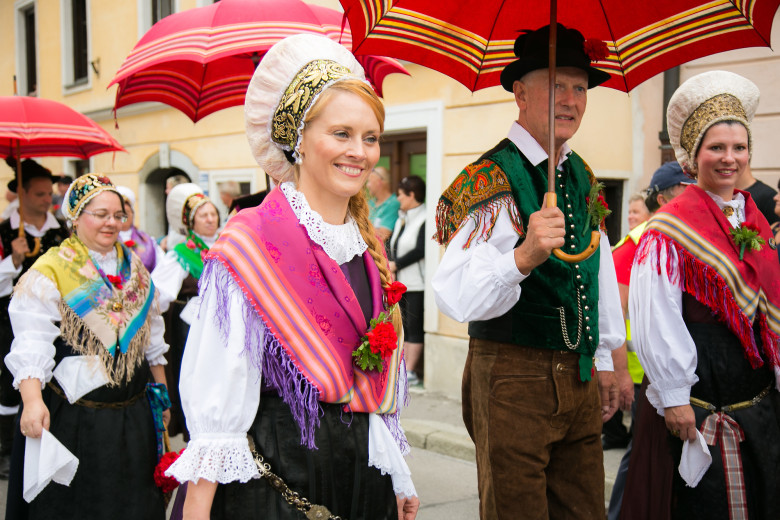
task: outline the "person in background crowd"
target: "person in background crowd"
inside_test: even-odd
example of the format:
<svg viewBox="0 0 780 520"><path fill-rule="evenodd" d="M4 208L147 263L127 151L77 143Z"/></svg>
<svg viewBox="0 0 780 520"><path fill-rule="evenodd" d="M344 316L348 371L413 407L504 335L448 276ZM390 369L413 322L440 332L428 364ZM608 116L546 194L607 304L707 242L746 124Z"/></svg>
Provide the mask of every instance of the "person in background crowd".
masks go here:
<svg viewBox="0 0 780 520"><path fill-rule="evenodd" d="M774 211L775 204L773 199L778 192L774 189L766 184L754 178L749 164L745 171L737 180L736 189L742 190L751 194L751 197L762 214L767 220L773 230L780 225L780 217L777 216Z"/></svg>
<svg viewBox="0 0 780 520"><path fill-rule="evenodd" d="M17 181L13 180L9 181L5 194L5 198L8 203L6 207L0 215L0 222L7 220L14 211L16 211L19 206L18 196L15 191L11 189L12 186L15 187Z"/></svg>
<svg viewBox="0 0 780 520"><path fill-rule="evenodd" d="M401 180L397 195L400 206L400 210L389 244L389 268L396 280L408 287L400 302L404 332L404 347L408 381L410 385L421 384L424 336L424 301L425 245L427 236L425 229L426 212L425 199L426 188L425 183L419 176L410 176Z"/></svg>
<svg viewBox="0 0 780 520"><path fill-rule="evenodd" d="M752 146L750 127L759 99L759 90L751 81L731 72L713 71L697 75L684 82L670 99L666 117L670 140L682 169L698 180L652 217L636 251L631 276L629 307L634 342L649 383L644 394L658 414L640 414L630 464L621 518L635 520L738 518L774 519L780 508L780 391L780 327L775 317L780 315L780 267L768 223L748 193L734 188L750 161Z"/></svg>
<svg viewBox="0 0 780 520"><path fill-rule="evenodd" d="M75 233L40 257L17 283L8 309L15 334L11 352L4 358L23 400L15 442L6 518L75 520L92 519L165 519L163 495L152 477L162 449L162 428L168 417L165 389L163 323L155 302L155 289L140 259L118 240L119 226L126 219L121 196L107 178L95 173L76 178L64 199L65 212ZM22 484L44 477L60 459L45 459L57 454L45 429L79 461L75 475L68 486L49 482L28 505L22 501ZM36 447L32 439L40 439L40 460L25 460L25 451Z"/></svg>
<svg viewBox="0 0 780 520"><path fill-rule="evenodd" d="M8 219L0 223L0 241L2 245L3 257L0 263L0 359L4 358L10 351L14 336L8 309L14 287L21 276L29 270L36 260L50 248L59 244L70 235L63 222L57 220L50 211L53 179L50 171L31 159L22 161L22 182L21 193L25 238L19 237L20 215L18 209L11 213ZM10 458L12 452L14 423L21 397L13 386L13 375L3 361L0 367L0 479L8 478ZM14 192L18 190L16 178L9 182L9 190ZM15 173L17 163L12 159L5 160Z"/></svg>
<svg viewBox="0 0 780 520"><path fill-rule="evenodd" d="M172 405L172 419L168 430L171 435L183 434L185 442L190 439L182 409L179 388L181 362L190 327L199 306L198 285L203 269L203 258L216 241L220 222L216 207L196 184L184 183L176 186L170 191L166 203L166 213L172 229L186 238L161 258L152 274L152 279L159 292L159 305L165 319L165 338L170 347L167 356L168 363L166 369L167 378L170 383L170 394Z"/></svg>
<svg viewBox="0 0 780 520"><path fill-rule="evenodd" d="M394 228L400 206L396 195L391 191L390 174L386 168L379 166L372 171L368 178L367 187L371 197L368 202L370 210L369 217L381 241L385 244L391 235Z"/></svg>
<svg viewBox="0 0 780 520"><path fill-rule="evenodd" d="M172 223L168 221L168 232L166 236L161 239L159 244L163 250L167 252L183 241L186 237L176 231ZM177 185L185 183L190 183L190 179L186 175L180 174L176 174L166 178L165 189L166 199L172 189Z"/></svg>
<svg viewBox="0 0 780 520"><path fill-rule="evenodd" d="M121 225L119 236L119 240L132 250L142 261L144 265L149 272L153 271L158 261L162 259L165 253L153 237L142 231L135 226L135 211L134 211L136 199L133 190L125 186L116 186L117 191L123 196L124 202L124 211L128 217L127 221Z"/></svg>
<svg viewBox="0 0 780 520"><path fill-rule="evenodd" d="M220 199L226 209L227 213L226 217L230 217L230 209L234 200L241 196L241 189L239 183L235 181L226 181L218 184L218 187Z"/></svg>
<svg viewBox="0 0 780 520"><path fill-rule="evenodd" d="M248 87L245 106L247 135L253 155L265 172L279 183L258 208L250 208L233 217L209 253L201 285L202 304L188 340L182 367L181 390L192 441L167 473L188 484L183 518L296 520L315 517L315 509L305 515L283 498L278 482L316 507L317 517L377 520L414 520L419 503L403 453L408 447L396 412L405 399L403 352L393 335L400 334L400 317L388 290L393 288L384 253L370 222L362 186L378 158L384 110L357 61L346 48L322 36L303 34L281 40L264 55ZM373 326L372 333L382 337L381 371L353 361L371 322L382 313L394 316ZM261 457L277 477L275 486L259 476L253 453ZM306 92L308 103L287 102Z"/></svg>
<svg viewBox="0 0 780 520"><path fill-rule="evenodd" d="M618 407L618 395L610 352L624 343L625 333L611 253L602 220L608 212L591 169L566 143L578 129L586 107L588 91L610 78L590 63L605 54L585 51L606 50L605 42L585 39L579 31L557 24L558 43L555 94L554 149L549 153L548 98L548 26L519 35L513 48L518 59L505 67L501 75L502 88L512 93L519 112L505 139L461 172L441 197L436 212L438 241L447 247L432 283L439 309L451 318L469 324L469 351L463 376L463 419L476 447L481 518L579 518L600 519L605 517L603 456L600 440L602 422L608 420ZM568 263L551 254L556 247L575 254L587 249L595 231L600 249L584 260ZM547 160L555 161L555 192L561 207L542 207L547 189Z"/></svg>
<svg viewBox="0 0 780 520"><path fill-rule="evenodd" d="M51 211L59 218L65 215L61 212L61 208L64 196L73 180L73 177L63 174L62 174L56 178L55 186L57 191L53 194Z"/></svg>
<svg viewBox="0 0 780 520"><path fill-rule="evenodd" d="M622 381L623 376L617 376L621 393L621 407L626 408L629 404L626 393L630 391L632 399L630 404L632 424L632 432L636 430L638 414L637 409L641 385L644 373L631 340L630 323L628 317L628 301L630 277L634 259L634 255L642 235L647 226L647 220L636 227L613 248L613 257L623 313L626 320L626 346L613 351L613 363L616 368L626 366L631 383ZM685 174L677 161L672 161L664 164L653 173L647 193L647 199L653 201L653 206L659 208L684 191L685 187L696 182ZM615 520L619 518L633 441L627 431L629 438L627 449L621 460L608 507L608 520ZM606 431L604 442L606 445Z"/></svg>
<svg viewBox="0 0 780 520"><path fill-rule="evenodd" d="M629 232L650 218L650 213L645 203L645 197L641 194L636 194L629 198L628 215L627 217Z"/></svg>

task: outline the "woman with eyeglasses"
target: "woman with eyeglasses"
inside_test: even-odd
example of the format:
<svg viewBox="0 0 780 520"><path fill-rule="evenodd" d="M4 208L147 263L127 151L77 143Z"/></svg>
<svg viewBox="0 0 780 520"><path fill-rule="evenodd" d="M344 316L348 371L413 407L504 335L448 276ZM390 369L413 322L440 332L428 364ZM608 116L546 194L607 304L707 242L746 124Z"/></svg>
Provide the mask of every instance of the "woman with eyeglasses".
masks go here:
<svg viewBox="0 0 780 520"><path fill-rule="evenodd" d="M166 200L166 211L170 228L187 238L167 252L152 273L152 278L160 293L160 307L165 319L165 338L170 347L167 355L168 363L165 371L170 382L170 390L172 417L168 430L170 435L184 434L184 441L189 441L189 435L182 410L178 387L181 362L190 326L198 306L198 284L203 268L203 258L217 239L220 221L217 209L199 186L193 183L186 183L173 186Z"/></svg>
<svg viewBox="0 0 780 520"><path fill-rule="evenodd" d="M72 236L46 252L17 283L9 308L15 338L6 362L23 400L12 463L6 518L59 518L164 519L163 496L153 479L161 448L160 433L169 417L164 367L167 347L163 338L163 323L155 298L156 290L142 261L117 239L120 227L127 217L123 209L123 198L107 177L89 173L74 180L64 198L64 212L73 228ZM47 458L53 440L42 432L47 429L79 462L70 485L50 483L31 499L24 472L37 468L39 480L58 461ZM40 445L41 461L24 461L26 449L31 458ZM25 497L29 504L22 502L23 482Z"/></svg>

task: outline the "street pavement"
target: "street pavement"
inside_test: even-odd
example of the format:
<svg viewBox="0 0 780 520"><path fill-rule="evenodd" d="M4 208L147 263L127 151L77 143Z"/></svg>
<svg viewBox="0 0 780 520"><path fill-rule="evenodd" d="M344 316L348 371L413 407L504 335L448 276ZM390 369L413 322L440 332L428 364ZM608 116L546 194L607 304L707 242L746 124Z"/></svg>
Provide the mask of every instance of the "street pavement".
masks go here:
<svg viewBox="0 0 780 520"><path fill-rule="evenodd" d="M422 520L474 520L478 518L478 500L476 466L473 446L462 421L460 402L418 387L411 389L411 403L402 413L402 425L413 448L407 460L422 504L417 519ZM604 453L605 479L605 502L608 502L615 476L624 450L610 450ZM7 481L0 481L0 517L4 518ZM177 450L184 446L180 436L172 439L172 448Z"/></svg>

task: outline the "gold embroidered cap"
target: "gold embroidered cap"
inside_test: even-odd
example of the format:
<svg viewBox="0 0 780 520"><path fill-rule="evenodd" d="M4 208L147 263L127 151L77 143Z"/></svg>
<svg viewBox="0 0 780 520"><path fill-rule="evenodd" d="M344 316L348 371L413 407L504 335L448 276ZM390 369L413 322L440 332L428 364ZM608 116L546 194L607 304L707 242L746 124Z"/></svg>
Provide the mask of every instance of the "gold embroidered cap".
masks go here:
<svg viewBox="0 0 780 520"><path fill-rule="evenodd" d="M326 37L312 34L298 34L284 39L275 45L264 55L251 80L245 99L245 119L247 138L254 157L265 172L277 182L291 179L294 165L300 160L297 149L303 129L303 121L321 93L336 82L345 79L358 79L365 82L364 70L353 55L343 46Z"/></svg>
<svg viewBox="0 0 780 520"><path fill-rule="evenodd" d="M97 195L105 191L112 191L122 196L111 182L109 178L100 174L93 173L89 173L76 178L70 185L66 193L63 198L63 213L71 222L77 219L88 203Z"/></svg>
<svg viewBox="0 0 780 520"><path fill-rule="evenodd" d="M753 82L737 74L725 71L710 71L695 76L685 81L671 97L667 111L667 123L671 145L673 146L677 160L685 171L695 173L695 156L704 135L711 126L719 122L734 121L741 123L748 132L749 150L752 156L752 140L750 125L755 114L759 99L760 92Z"/></svg>
<svg viewBox="0 0 780 520"><path fill-rule="evenodd" d="M211 202L198 185L193 183L183 183L173 187L169 193L166 200L166 213L169 224L174 230L183 235L192 227L196 211L205 204Z"/></svg>

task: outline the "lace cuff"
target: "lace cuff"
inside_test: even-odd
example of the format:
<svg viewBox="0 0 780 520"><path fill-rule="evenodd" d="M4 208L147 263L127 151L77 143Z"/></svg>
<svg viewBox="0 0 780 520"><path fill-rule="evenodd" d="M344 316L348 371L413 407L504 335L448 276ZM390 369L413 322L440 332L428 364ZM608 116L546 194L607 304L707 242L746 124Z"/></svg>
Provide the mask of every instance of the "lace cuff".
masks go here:
<svg viewBox="0 0 780 520"><path fill-rule="evenodd" d="M223 484L235 481L245 483L251 479L259 477L258 469L250 453L246 436L227 436L222 437L210 436L198 436L193 438L179 458L166 470L165 474L175 478L180 482L191 481L196 483L202 478L209 481Z"/></svg>
<svg viewBox="0 0 780 520"><path fill-rule="evenodd" d="M381 417L370 413L369 420L369 465L380 470L383 475L391 475L394 492L397 496L410 497L417 495L411 476L411 472L402 455L392 435Z"/></svg>
<svg viewBox="0 0 780 520"><path fill-rule="evenodd" d="M41 383L41 389L43 390L49 378L46 377L46 373L42 368L35 366L27 366L29 367L24 367L18 370L13 381L13 387L18 390L21 382L27 379L38 379Z"/></svg>
<svg viewBox="0 0 780 520"><path fill-rule="evenodd" d="M164 354L160 354L159 356L156 356L152 358L147 357L147 361L150 366L163 365L167 365L167 361L164 356Z"/></svg>

